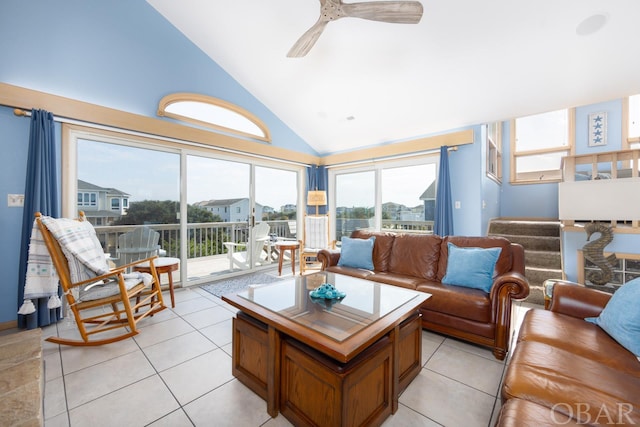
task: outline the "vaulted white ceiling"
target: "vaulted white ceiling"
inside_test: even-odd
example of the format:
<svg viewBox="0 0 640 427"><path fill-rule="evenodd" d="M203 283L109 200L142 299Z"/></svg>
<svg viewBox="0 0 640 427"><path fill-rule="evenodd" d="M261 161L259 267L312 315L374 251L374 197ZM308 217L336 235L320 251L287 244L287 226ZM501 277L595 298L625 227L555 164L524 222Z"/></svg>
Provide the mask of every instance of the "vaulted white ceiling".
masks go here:
<svg viewBox="0 0 640 427"><path fill-rule="evenodd" d="M321 154L332 153L398 141L475 124L615 99L640 92L640 0L543 0L531 1L507 0L421 0L425 13L418 24L394 24L347 18L330 22L308 55L301 58L288 58L286 54L299 37L317 21L320 10L319 0L146 0L158 11Z"/></svg>

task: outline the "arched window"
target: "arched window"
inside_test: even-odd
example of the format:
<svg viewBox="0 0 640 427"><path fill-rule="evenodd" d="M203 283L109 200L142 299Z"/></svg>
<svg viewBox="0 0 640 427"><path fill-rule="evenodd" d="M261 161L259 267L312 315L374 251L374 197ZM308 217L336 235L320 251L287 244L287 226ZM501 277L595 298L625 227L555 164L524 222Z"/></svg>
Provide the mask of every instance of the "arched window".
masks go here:
<svg viewBox="0 0 640 427"><path fill-rule="evenodd" d="M178 93L165 96L160 102L157 115L168 117L240 136L258 139L267 142L271 142L270 132L265 124L258 118L247 110L223 100L199 94L185 93Z"/></svg>

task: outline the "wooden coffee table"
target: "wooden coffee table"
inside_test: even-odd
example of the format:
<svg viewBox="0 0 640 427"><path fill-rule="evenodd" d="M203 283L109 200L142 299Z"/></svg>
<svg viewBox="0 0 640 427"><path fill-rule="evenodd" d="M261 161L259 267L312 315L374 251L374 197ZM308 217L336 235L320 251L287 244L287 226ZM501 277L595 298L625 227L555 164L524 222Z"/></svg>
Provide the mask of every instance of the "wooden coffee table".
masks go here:
<svg viewBox="0 0 640 427"><path fill-rule="evenodd" d="M267 410L273 418L280 412L295 425L378 425L397 409L399 395L421 370L421 321L418 308L431 295L406 289L328 272L321 272L305 276L298 276L274 284L252 287L237 294L225 294L222 299L240 310L233 320L232 372L235 377L267 401ZM348 294L341 302L313 301L308 293L322 283L330 283Z"/></svg>

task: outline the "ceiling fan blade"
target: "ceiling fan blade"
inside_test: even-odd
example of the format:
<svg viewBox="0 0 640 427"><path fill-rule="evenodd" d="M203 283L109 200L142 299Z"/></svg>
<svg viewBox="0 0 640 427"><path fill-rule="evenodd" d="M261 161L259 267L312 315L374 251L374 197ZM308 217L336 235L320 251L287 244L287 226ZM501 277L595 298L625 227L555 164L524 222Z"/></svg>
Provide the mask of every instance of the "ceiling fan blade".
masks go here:
<svg viewBox="0 0 640 427"><path fill-rule="evenodd" d="M287 57L302 57L306 55L314 45L320 36L324 29L328 21L320 19L308 30L302 35L289 51L287 54Z"/></svg>
<svg viewBox="0 0 640 427"><path fill-rule="evenodd" d="M421 3L417 1L383 1L379 2L342 3L341 7L347 16L376 21L395 23L418 23L422 17L423 11L423 7Z"/></svg>

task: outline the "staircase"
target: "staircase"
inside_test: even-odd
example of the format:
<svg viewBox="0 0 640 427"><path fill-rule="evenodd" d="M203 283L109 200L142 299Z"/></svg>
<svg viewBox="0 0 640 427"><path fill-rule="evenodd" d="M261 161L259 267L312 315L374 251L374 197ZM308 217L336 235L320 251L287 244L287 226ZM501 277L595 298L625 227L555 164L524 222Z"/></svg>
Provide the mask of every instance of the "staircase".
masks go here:
<svg viewBox="0 0 640 427"><path fill-rule="evenodd" d="M546 279L562 279L562 270L560 244L560 222L552 220L536 220L499 218L491 220L488 231L488 235L505 237L512 242L521 244L525 250L525 274L530 284L530 294L525 301L531 303L543 305L544 301L542 285Z"/></svg>

